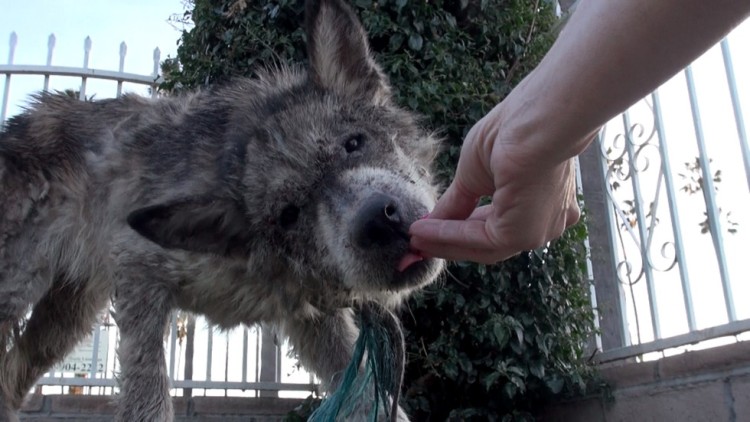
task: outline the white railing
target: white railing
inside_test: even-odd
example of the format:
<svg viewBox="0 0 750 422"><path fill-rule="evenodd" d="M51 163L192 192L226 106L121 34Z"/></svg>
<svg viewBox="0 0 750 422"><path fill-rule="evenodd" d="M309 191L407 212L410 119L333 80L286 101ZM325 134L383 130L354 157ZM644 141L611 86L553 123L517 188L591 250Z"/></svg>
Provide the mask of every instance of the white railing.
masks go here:
<svg viewBox="0 0 750 422"><path fill-rule="evenodd" d="M306 397L317 390L317 383L311 375L297 368L295 360L282 353L289 350L286 344L276 345L273 334L258 327L239 327L226 332L218 331L203 319L187 314L176 313L173 317L165 343L167 368L172 387L172 394L178 396L215 395L255 397L259 396ZM67 393L83 387L86 394L111 394L118 391L115 377L120 369L115 350L119 340L117 328L107 313L93 331L93 335L85 341L50 372L38 381L37 387L43 393Z"/></svg>
<svg viewBox="0 0 750 422"><path fill-rule="evenodd" d="M89 68L90 55L92 47L92 41L88 36L84 41L83 62L81 67L54 66L52 62L56 41L54 34L49 35L47 48L46 65L13 64L18 41L17 33L11 32L9 40L9 53L6 65L0 64L0 74L5 74L5 80L2 101L0 105L0 123L6 120L11 90L12 75L40 75L44 77L43 90L49 90L51 76L58 76L74 77L80 79L80 85L74 88L79 92L81 100L87 97L87 84L90 79L107 80L116 82L116 97L122 94L123 84L130 83L149 87L152 96L156 96L158 86L161 81L159 74L161 52L157 47L153 52L153 71L151 75L143 75L124 72L125 60L127 52L127 46L124 41L120 44L119 57L119 67L118 71Z"/></svg>
<svg viewBox="0 0 750 422"><path fill-rule="evenodd" d="M175 395L230 395L237 396L278 395L288 397L305 397L317 389L317 384L311 375L297 368L296 361L288 356L289 349L286 344L276 345L272 334L257 327L240 327L224 332L216 330L203 319L181 314L174 314L165 344L168 371ZM56 39L54 35L49 35L45 65L14 64L14 57L18 43L18 35L14 32L10 34L8 62L0 67L0 74L5 76L0 113L0 126L15 112L20 112L19 105L35 90L73 90L82 99L96 95L119 97L128 88L155 97L158 93L160 62L160 52L157 47L153 52L153 70L150 76L124 72L127 47L124 42L120 44L118 71L89 68L89 62L93 42L87 37L84 42L82 67L54 66L52 62ZM115 351L118 340L117 329L108 313L103 315L89 339L37 383L37 388L46 393L77 391L82 388L84 393L97 394L110 394L117 391L115 376L120 370ZM36 75L43 78L41 85L12 92L14 85L10 83L23 75ZM102 81L115 86L97 84L96 91L91 86Z"/></svg>
<svg viewBox="0 0 750 422"><path fill-rule="evenodd" d="M745 127L748 118L741 105L750 106L750 51L745 47L750 40L750 22L746 22L683 72L603 127L596 144L600 158L599 176L607 199L606 215L593 216L607 220L612 280L597 280L597 303L619 304L618 321L607 321L609 328L602 335L617 338L604 343L617 344L598 355L601 362L633 357L655 358L669 353L679 353L697 343L713 340L712 344L750 339L750 277L745 269L750 233L750 151ZM619 288L607 290L610 297L602 297L605 282L618 283Z"/></svg>

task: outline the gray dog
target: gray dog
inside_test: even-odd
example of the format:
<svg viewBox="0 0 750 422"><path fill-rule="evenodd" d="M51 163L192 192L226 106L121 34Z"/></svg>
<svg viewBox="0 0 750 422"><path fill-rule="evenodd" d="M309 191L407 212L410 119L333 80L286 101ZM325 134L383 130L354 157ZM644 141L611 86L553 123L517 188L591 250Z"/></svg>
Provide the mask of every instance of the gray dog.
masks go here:
<svg viewBox="0 0 750 422"><path fill-rule="evenodd" d="M369 51L365 32L351 9L340 0L308 1L305 12L310 69L279 68L258 77L187 95L152 100L134 96L85 103L62 95L40 94L25 113L10 120L0 135L0 421L14 420L23 399L36 380L89 333L96 317L112 298L121 335L118 353L122 369L116 421L167 421L173 419L163 340L171 313L178 308L200 314L222 327L259 323L274 325L290 339L304 365L333 388L350 359L357 332L351 307L363 299L394 307L411 291L436 279L444 264L441 260L424 258L409 248L408 226L434 206L437 194L429 170L436 151L436 141L416 125L414 117L393 104L387 82Z"/></svg>

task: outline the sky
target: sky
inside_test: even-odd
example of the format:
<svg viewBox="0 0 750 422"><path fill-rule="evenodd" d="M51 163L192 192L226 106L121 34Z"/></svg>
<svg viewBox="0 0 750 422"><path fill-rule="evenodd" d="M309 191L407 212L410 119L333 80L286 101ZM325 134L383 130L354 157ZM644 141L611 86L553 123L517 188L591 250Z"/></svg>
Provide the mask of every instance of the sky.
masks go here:
<svg viewBox="0 0 750 422"><path fill-rule="evenodd" d="M45 65L49 34L55 34L56 40L52 64L60 66L82 66L84 39L88 36L93 40L89 68L116 70L119 62L120 42L127 43L126 73L149 74L154 70L153 50L159 48L162 58L175 57L180 30L168 22L168 17L185 11L181 0L0 0L0 63L7 63L10 33L15 30L18 40L13 63ZM713 48L699 59L694 66L698 94L713 169L723 172L717 199L723 210L731 211L733 220L739 223L739 232L733 235L724 233L731 281L739 318L750 318L750 306L743 305L750 296L750 281L744 268L750 237L750 200L743 167L719 49ZM723 302L714 251L709 235L700 235L698 223L703 220L704 207L701 195L679 194L678 201L698 328L724 323ZM685 169L684 164L698 155L683 76L681 72L659 89L661 98L674 178L679 189ZM661 322L664 337L685 332L686 326L676 267L669 271L658 272L657 301L662 309ZM729 36L746 126L750 125L750 22L746 22ZM648 304L644 283L638 282L628 300L631 336L637 337L633 323L637 309L643 342L653 338L647 313ZM661 187L659 222L654 231L653 257L658 266L669 261L670 221ZM8 111L10 115L18 113L28 95L42 88L42 76L13 76ZM644 171L643 188L647 203L655 198L658 176L656 158L647 146L642 155L642 164L650 160L649 170ZM91 81L86 92L101 98L114 96L115 83ZM609 123L605 145L617 150L614 138L622 129L622 121L618 118ZM632 120L649 126L648 104L641 102L632 109ZM78 89L79 78L52 77L52 89ZM627 253L631 258L637 254L629 234L625 231L619 253ZM631 194L628 180L622 182L618 198L626 201ZM223 366L224 351L214 351L214 365ZM285 376L284 381L307 382L307 375ZM146 88L126 85L125 90L146 94ZM216 367L212 372L221 375L224 368ZM664 243L667 257L660 256ZM236 353L236 346L229 346L231 353ZM242 336L239 330L233 338ZM196 367L196 373L206 371Z"/></svg>
<svg viewBox="0 0 750 422"><path fill-rule="evenodd" d="M181 0L27 0L22 2L11 0L0 0L0 63L7 64L10 33L15 31L18 38L13 63L42 65L46 64L48 36L53 33L56 38L52 65L82 67L84 57L84 39L88 36L92 41L89 68L118 70L120 45L123 41L128 45L124 72L148 75L153 72L153 50L159 47L162 59L176 56L177 42L181 34L180 28L173 27L167 20L173 14L180 14L185 10ZM9 104L9 114L17 113L30 92L41 89L43 77L37 76L14 76ZM87 92L96 92L98 97L113 96L116 83L90 81ZM66 89L78 89L79 81L75 78L54 77L51 82L53 88ZM146 94L146 89L138 86L125 86L126 90Z"/></svg>

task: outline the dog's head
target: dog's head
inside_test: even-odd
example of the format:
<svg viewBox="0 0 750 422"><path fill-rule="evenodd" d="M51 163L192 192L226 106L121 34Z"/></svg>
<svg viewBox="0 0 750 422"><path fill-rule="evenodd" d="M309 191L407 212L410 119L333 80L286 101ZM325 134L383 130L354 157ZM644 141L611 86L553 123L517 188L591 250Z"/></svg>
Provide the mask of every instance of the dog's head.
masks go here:
<svg viewBox="0 0 750 422"><path fill-rule="evenodd" d="M226 145L218 160L216 190L134 211L128 219L133 228L162 247L246 257L258 262L258 257L300 279L325 279L341 290L369 297L412 289L434 280L444 265L440 259L423 258L409 248L408 227L433 207L437 196L430 172L437 142L417 125L412 115L393 104L388 83L369 51L366 34L353 11L340 0L312 0L305 6L309 70L277 69L266 73L256 80L242 81L221 90L216 94L229 104L230 115L221 141Z"/></svg>

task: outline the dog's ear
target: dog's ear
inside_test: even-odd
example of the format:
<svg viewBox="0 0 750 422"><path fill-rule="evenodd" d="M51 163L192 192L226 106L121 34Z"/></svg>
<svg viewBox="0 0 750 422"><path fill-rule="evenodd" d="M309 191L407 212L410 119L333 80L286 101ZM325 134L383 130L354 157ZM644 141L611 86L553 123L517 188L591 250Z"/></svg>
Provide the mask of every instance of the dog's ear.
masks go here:
<svg viewBox="0 0 750 422"><path fill-rule="evenodd" d="M247 233L245 220L238 204L231 199L208 196L198 196L185 198L166 203L150 206L133 211L127 217L128 224L141 235L167 249L180 249L197 252L212 253L226 256L242 252L247 244Z"/></svg>
<svg viewBox="0 0 750 422"><path fill-rule="evenodd" d="M315 83L324 88L329 89L341 95L360 98L378 104L387 104L390 100L390 90L383 72L376 63L370 52L366 33L353 10L341 0L308 0L306 4L305 19L308 55L312 77Z"/></svg>

